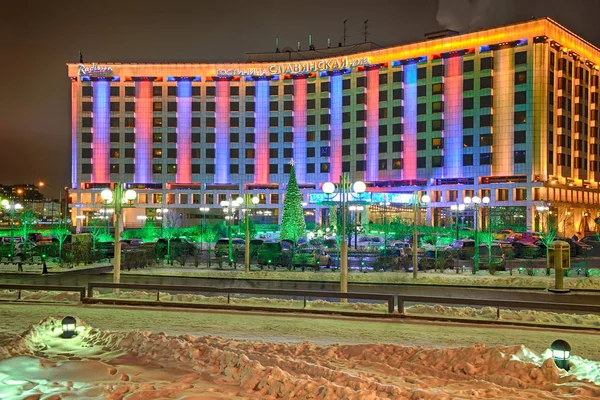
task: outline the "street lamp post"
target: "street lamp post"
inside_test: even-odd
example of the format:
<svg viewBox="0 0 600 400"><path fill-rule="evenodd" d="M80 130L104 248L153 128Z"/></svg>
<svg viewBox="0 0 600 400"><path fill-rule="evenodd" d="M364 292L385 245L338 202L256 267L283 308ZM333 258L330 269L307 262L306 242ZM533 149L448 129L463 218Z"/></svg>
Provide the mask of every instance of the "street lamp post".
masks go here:
<svg viewBox="0 0 600 400"><path fill-rule="evenodd" d="M356 250L357 248L357 239L359 227L358 220L359 222L359 212L364 210L363 206L359 205L353 205L349 207L350 211L354 212L354 246Z"/></svg>
<svg viewBox="0 0 600 400"><path fill-rule="evenodd" d="M133 201L137 198L137 193L131 189L124 191L123 183L115 183L115 187L114 191L108 188L102 190L101 197L107 206L114 209L115 219L115 234L114 257L113 280L114 283L120 283L121 251L121 245L120 241L122 218L122 209L125 207L133 207Z"/></svg>
<svg viewBox="0 0 600 400"><path fill-rule="evenodd" d="M426 206L431 200L430 196L426 194L419 199L418 196L418 191L413 192L413 236L412 251L413 273L413 279L418 279L418 225L420 222L420 210L422 206Z"/></svg>
<svg viewBox="0 0 600 400"><path fill-rule="evenodd" d="M474 266L472 272L474 275L479 269L479 261L480 257L479 248L479 209L482 203L484 207L488 205L490 201L490 198L486 196L482 198L478 196L473 196L472 198L467 196L463 200L465 207L473 206L474 210L474 234L475 238L474 261Z"/></svg>
<svg viewBox="0 0 600 400"><path fill-rule="evenodd" d="M245 194L243 200L244 207L242 210L244 213L245 235L245 272L248 273L250 272L250 238L249 219L249 215L251 208L259 203L260 199L256 196L252 196L252 198L250 194Z"/></svg>
<svg viewBox="0 0 600 400"><path fill-rule="evenodd" d="M203 221L201 227L201 238L202 242L200 244L200 253L202 253L203 247L204 236L203 236L206 223L206 213L210 211L210 208L206 207L200 207L199 210L202 213L203 217Z"/></svg>
<svg viewBox="0 0 600 400"><path fill-rule="evenodd" d="M455 216L455 221L456 239L454 240L459 240L459 213L460 213L465 210L465 205L463 204L452 204L451 206L451 210L455 212L456 218Z"/></svg>
<svg viewBox="0 0 600 400"><path fill-rule="evenodd" d="M243 202L243 198L239 197L234 200L230 195L230 201L223 200L220 204L223 208L225 214L225 219L227 223L228 231L228 256L230 267L234 260L233 254L232 239L231 225L232 225L236 210Z"/></svg>
<svg viewBox="0 0 600 400"><path fill-rule="evenodd" d="M327 182L323 184L322 189L325 194L331 197L337 189L340 196L340 204L342 216L342 240L340 244L340 291L344 293L348 292L348 245L346 235L346 207L349 195L354 197L358 197L367 190L364 182L358 181L353 184L350 183L347 175L343 174L340 179L340 183L337 185L331 182Z"/></svg>
<svg viewBox="0 0 600 400"><path fill-rule="evenodd" d="M20 203L16 203L12 200L3 199L0 203L5 210L9 210L10 214L10 231L11 243L10 257L11 259L14 255L15 246L14 241L14 214L15 210L21 211L23 207ZM23 238L24 242L26 242L27 238Z"/></svg>

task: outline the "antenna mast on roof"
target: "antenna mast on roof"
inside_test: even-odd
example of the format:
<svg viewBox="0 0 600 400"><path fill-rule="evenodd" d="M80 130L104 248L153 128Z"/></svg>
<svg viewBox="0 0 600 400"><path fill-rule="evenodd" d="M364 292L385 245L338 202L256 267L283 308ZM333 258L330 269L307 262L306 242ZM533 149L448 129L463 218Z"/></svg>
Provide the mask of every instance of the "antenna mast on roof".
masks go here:
<svg viewBox="0 0 600 400"><path fill-rule="evenodd" d="M309 43L309 50L315 50L315 47L312 41L312 34L310 34L308 35Z"/></svg>
<svg viewBox="0 0 600 400"><path fill-rule="evenodd" d="M280 52L279 47L279 37L276 37L275 41L276 47L276 48L275 52L278 53Z"/></svg>
<svg viewBox="0 0 600 400"><path fill-rule="evenodd" d="M347 19L343 21L343 45L346 46L346 42L347 34L346 27Z"/></svg>
<svg viewBox="0 0 600 400"><path fill-rule="evenodd" d="M83 55L80 49L79 54L79 63L84 63Z"/></svg>
<svg viewBox="0 0 600 400"><path fill-rule="evenodd" d="M367 18L364 22L364 40L365 44L367 42L368 32L368 20Z"/></svg>

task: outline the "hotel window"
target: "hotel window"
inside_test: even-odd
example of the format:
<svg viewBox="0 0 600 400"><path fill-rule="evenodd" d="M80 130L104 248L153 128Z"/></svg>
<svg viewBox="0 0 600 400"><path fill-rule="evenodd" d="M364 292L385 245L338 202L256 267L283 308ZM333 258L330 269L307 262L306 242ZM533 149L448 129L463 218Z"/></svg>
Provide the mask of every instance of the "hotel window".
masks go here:
<svg viewBox="0 0 600 400"><path fill-rule="evenodd" d="M497 189L496 193L497 193L496 197L496 201L500 201L505 202L503 201L508 201L508 189Z"/></svg>
<svg viewBox="0 0 600 400"><path fill-rule="evenodd" d="M277 143L279 141L279 137L278 133L274 132L270 133L269 134L269 142L272 143Z"/></svg>
<svg viewBox="0 0 600 400"><path fill-rule="evenodd" d="M438 95L443 94L443 83L436 83L432 85L432 95Z"/></svg>
<svg viewBox="0 0 600 400"><path fill-rule="evenodd" d="M87 159L92 158L93 155L92 150L91 148L82 148L81 151L81 157Z"/></svg>
<svg viewBox="0 0 600 400"><path fill-rule="evenodd" d="M483 89L492 88L493 83L491 75L486 77L481 77L480 80L480 89Z"/></svg>
<svg viewBox="0 0 600 400"><path fill-rule="evenodd" d="M493 115L489 114L491 115L480 115L480 119L479 126L482 127L491 127L493 124Z"/></svg>
<svg viewBox="0 0 600 400"><path fill-rule="evenodd" d="M397 83L399 82L403 82L403 71L395 71L397 72L393 72L392 77L393 82Z"/></svg>
<svg viewBox="0 0 600 400"><path fill-rule="evenodd" d="M387 160L383 159L385 160L379 160L379 170L387 170Z"/></svg>
<svg viewBox="0 0 600 400"><path fill-rule="evenodd" d="M514 97L514 103L515 105L520 104L526 104L526 93L525 91L521 91L519 92L515 92Z"/></svg>
<svg viewBox="0 0 600 400"><path fill-rule="evenodd" d="M526 143L526 131L522 130L518 131L514 131L514 144L522 144Z"/></svg>
<svg viewBox="0 0 600 400"><path fill-rule="evenodd" d="M231 164L230 167L230 174L239 174L239 165L237 164Z"/></svg>
<svg viewBox="0 0 600 400"><path fill-rule="evenodd" d="M154 118L153 119L153 127L162 127L162 117L156 117Z"/></svg>
<svg viewBox="0 0 600 400"><path fill-rule="evenodd" d="M201 127L201 118L199 117L195 117L191 118L191 126L195 128L197 128Z"/></svg>
<svg viewBox="0 0 600 400"><path fill-rule="evenodd" d="M307 147L307 157L311 158L314 157L315 157L316 153L315 147Z"/></svg>
<svg viewBox="0 0 600 400"><path fill-rule="evenodd" d="M420 85L418 86L417 87L417 97L426 97L427 95L427 86L425 85Z"/></svg>
<svg viewBox="0 0 600 400"><path fill-rule="evenodd" d="M125 148L124 157L127 158L135 158L135 149L131 148L127 148L126 150Z"/></svg>
<svg viewBox="0 0 600 400"><path fill-rule="evenodd" d="M283 142L286 143L292 143L293 141L293 133L291 132L284 132L283 138ZM329 137L329 131L323 131L326 132L327 132L327 137ZM322 131L321 134L323 137L323 133ZM327 140L329 140L328 138Z"/></svg>
<svg viewBox="0 0 600 400"><path fill-rule="evenodd" d="M125 164L124 167L124 172L127 174L134 174L135 172L135 165L133 164ZM139 199L138 202L140 202Z"/></svg>
<svg viewBox="0 0 600 400"><path fill-rule="evenodd" d="M316 108L316 103L315 99L308 99L307 102L307 109L312 110Z"/></svg>
<svg viewBox="0 0 600 400"><path fill-rule="evenodd" d="M93 96L93 87L91 86L83 86L82 89L82 96L86 97L90 97Z"/></svg>
<svg viewBox="0 0 600 400"><path fill-rule="evenodd" d="M378 129L379 136L384 136L388 135L388 126L386 125L379 125L379 131Z"/></svg>
<svg viewBox="0 0 600 400"><path fill-rule="evenodd" d="M361 172L361 171L365 171L366 167L366 164L364 160L359 160L357 161L356 162L356 171Z"/></svg>
<svg viewBox="0 0 600 400"><path fill-rule="evenodd" d="M392 109L392 115L394 118L403 117L403 107L401 106L394 106Z"/></svg>
<svg viewBox="0 0 600 400"><path fill-rule="evenodd" d="M254 112L255 110L255 103L253 102L246 102L246 108L245 106L246 112Z"/></svg>
<svg viewBox="0 0 600 400"><path fill-rule="evenodd" d="M162 87L160 86L153 86L153 96L162 96Z"/></svg>
<svg viewBox="0 0 600 400"><path fill-rule="evenodd" d="M346 123L351 121L351 116L350 112L343 112L342 115L342 122Z"/></svg>
<svg viewBox="0 0 600 400"><path fill-rule="evenodd" d="M120 154L120 153L119 149L115 148L111 148L110 151L110 158L119 158Z"/></svg>
<svg viewBox="0 0 600 400"><path fill-rule="evenodd" d="M162 111L162 102L153 102L153 111Z"/></svg>
<svg viewBox="0 0 600 400"><path fill-rule="evenodd" d="M306 133L307 137L307 141L310 142L314 142L315 140L315 132L313 131L309 131L307 132Z"/></svg>
<svg viewBox="0 0 600 400"><path fill-rule="evenodd" d="M293 156L293 149L291 148L284 148L283 150L284 154L284 158L292 158Z"/></svg>
<svg viewBox="0 0 600 400"><path fill-rule="evenodd" d="M491 146L493 142L492 135L490 134L481 134L480 137L480 146Z"/></svg>
<svg viewBox="0 0 600 400"><path fill-rule="evenodd" d="M209 174L214 174L215 172L215 165L213 164L207 164L205 167L206 172L204 173ZM207 196L209 196L208 194Z"/></svg>
<svg viewBox="0 0 600 400"><path fill-rule="evenodd" d="M402 160L400 159L393 159L392 162L392 169L397 170L402 169Z"/></svg>
<svg viewBox="0 0 600 400"><path fill-rule="evenodd" d="M323 173L328 173L330 168L329 167L329 163L321 163L320 166L320 172Z"/></svg>
<svg viewBox="0 0 600 400"><path fill-rule="evenodd" d="M275 96L279 95L279 87L276 85L273 85L269 86L269 91L271 96Z"/></svg>
<svg viewBox="0 0 600 400"><path fill-rule="evenodd" d="M120 141L120 137L118 132L111 132L110 135L110 142L114 143L118 143Z"/></svg>
<svg viewBox="0 0 600 400"><path fill-rule="evenodd" d="M291 101L287 100L289 101L284 101L284 111L293 111L293 101ZM327 100L329 100L328 98Z"/></svg>
<svg viewBox="0 0 600 400"><path fill-rule="evenodd" d="M468 78L470 79L464 79L463 82L463 91L470 91L474 90L474 79L472 78Z"/></svg>
<svg viewBox="0 0 600 400"><path fill-rule="evenodd" d="M239 96L239 86L230 86L230 96Z"/></svg>
<svg viewBox="0 0 600 400"><path fill-rule="evenodd" d="M153 149L153 158L161 158L162 156L162 149L158 148L160 149Z"/></svg>
<svg viewBox="0 0 600 400"><path fill-rule="evenodd" d="M441 101L437 101L432 103L432 113L434 113L443 112L444 108L444 103Z"/></svg>
<svg viewBox="0 0 600 400"><path fill-rule="evenodd" d="M325 125L330 124L330 114L321 114L320 117L320 123L321 125ZM359 116L361 111L357 111L357 121L360 121ZM364 120L364 111L362 111L363 119L361 120Z"/></svg>
<svg viewBox="0 0 600 400"><path fill-rule="evenodd" d="M201 94L201 90L200 86L192 86L191 92L192 96L200 96Z"/></svg>
<svg viewBox="0 0 600 400"><path fill-rule="evenodd" d="M135 134L132 132L126 132L124 136L124 142L127 143L135 143Z"/></svg>
<svg viewBox="0 0 600 400"><path fill-rule="evenodd" d="M279 150L276 148L272 148L270 149L269 150L269 157L272 158L278 158Z"/></svg>
<svg viewBox="0 0 600 400"><path fill-rule="evenodd" d="M168 86L167 89L167 95L170 96L177 96L177 86Z"/></svg>
<svg viewBox="0 0 600 400"><path fill-rule="evenodd" d="M119 173L119 164L110 164L110 174Z"/></svg>
<svg viewBox="0 0 600 400"><path fill-rule="evenodd" d="M167 126L172 128L176 128L177 126L177 118L175 117L168 117L167 120Z"/></svg>
<svg viewBox="0 0 600 400"><path fill-rule="evenodd" d="M492 154L490 153L481 153L480 156L480 165L491 165L492 163Z"/></svg>
<svg viewBox="0 0 600 400"><path fill-rule="evenodd" d="M278 174L279 172L278 164L269 164L269 173L272 174Z"/></svg>
<svg viewBox="0 0 600 400"><path fill-rule="evenodd" d="M92 165L90 164L82 164L81 167L82 174L92 174Z"/></svg>
<svg viewBox="0 0 600 400"><path fill-rule="evenodd" d="M431 123L431 130L434 131L442 131L444 128L444 121L443 119L439 119L437 120L433 120Z"/></svg>
<svg viewBox="0 0 600 400"><path fill-rule="evenodd" d="M239 143L239 133L237 132L231 132L230 135L230 142L233 143Z"/></svg>
<svg viewBox="0 0 600 400"><path fill-rule="evenodd" d="M330 147L326 146L324 146L320 148L320 152L319 152L321 157L329 157L330 155Z"/></svg>
<svg viewBox="0 0 600 400"><path fill-rule="evenodd" d="M432 141L432 149L436 150L440 150L443 149L443 142L444 144L443 138L433 138Z"/></svg>
<svg viewBox="0 0 600 400"><path fill-rule="evenodd" d="M417 157L417 168L426 168L426 157Z"/></svg>
<svg viewBox="0 0 600 400"><path fill-rule="evenodd" d="M514 154L514 163L517 164L522 164L526 163L526 151L522 150L518 151L515 151Z"/></svg>
<svg viewBox="0 0 600 400"><path fill-rule="evenodd" d="M118 128L120 123L120 119L117 117L111 117L110 120L110 127L113 128Z"/></svg>
<svg viewBox="0 0 600 400"><path fill-rule="evenodd" d="M342 88L343 90L347 90L351 89L351 83L350 78L344 78L342 81Z"/></svg>
<svg viewBox="0 0 600 400"><path fill-rule="evenodd" d="M117 102L110 102L110 111L112 112L116 112L120 111L120 104L117 100Z"/></svg>
<svg viewBox="0 0 600 400"><path fill-rule="evenodd" d="M515 191L515 196L514 200L517 201L526 201L527 199L527 189L525 188L516 188Z"/></svg>
<svg viewBox="0 0 600 400"><path fill-rule="evenodd" d="M481 58L480 61L480 70L488 70L493 69L493 58L491 57L487 57L485 58Z"/></svg>
<svg viewBox="0 0 600 400"><path fill-rule="evenodd" d="M388 76L386 72L384 72L379 74L379 83L380 85L384 85L388 83Z"/></svg>
<svg viewBox="0 0 600 400"><path fill-rule="evenodd" d="M526 64L527 62L527 51L522 51L520 52L515 52L514 59L514 61L515 65L519 65Z"/></svg>
<svg viewBox="0 0 600 400"><path fill-rule="evenodd" d="M199 149L191 149L191 158L195 158L197 159L201 158L201 150Z"/></svg>
<svg viewBox="0 0 600 400"><path fill-rule="evenodd" d="M92 128L93 124L93 120L92 117L86 117L82 118L82 127L87 128Z"/></svg>
<svg viewBox="0 0 600 400"><path fill-rule="evenodd" d="M230 117L230 127L239 127L239 118L237 117Z"/></svg>
<svg viewBox="0 0 600 400"><path fill-rule="evenodd" d="M350 162L344 161L342 163L342 172L346 173L349 172L350 172Z"/></svg>
<svg viewBox="0 0 600 400"><path fill-rule="evenodd" d="M466 60L464 61L463 62L463 73L469 72L473 72L474 70L474 60Z"/></svg>
<svg viewBox="0 0 600 400"><path fill-rule="evenodd" d="M357 88L362 87L366 87L366 77L362 76L364 77L357 77L356 80L356 86Z"/></svg>
<svg viewBox="0 0 600 400"><path fill-rule="evenodd" d="M523 84L527 83L527 73L526 71L522 71L520 72L515 72L515 85Z"/></svg>
<svg viewBox="0 0 600 400"><path fill-rule="evenodd" d="M160 164L153 164L153 173L157 174L162 173L162 165Z"/></svg>
<svg viewBox="0 0 600 400"><path fill-rule="evenodd" d="M167 135L167 142L170 143L176 143L177 141L177 133L175 132L168 132Z"/></svg>
<svg viewBox="0 0 600 400"><path fill-rule="evenodd" d="M444 76L444 65L442 64L438 65L436 65L432 66L432 77L440 77Z"/></svg>
<svg viewBox="0 0 600 400"><path fill-rule="evenodd" d="M392 92L392 99L395 100L401 100L403 97L403 90L400 88L396 89L395 88Z"/></svg>
<svg viewBox="0 0 600 400"><path fill-rule="evenodd" d="M526 111L519 111L514 113L514 123L517 124L523 124L527 122L526 113Z"/></svg>
<svg viewBox="0 0 600 400"><path fill-rule="evenodd" d="M464 129L473 128L474 126L474 120L473 116L465 116L467 117L463 117L463 127Z"/></svg>
<svg viewBox="0 0 600 400"><path fill-rule="evenodd" d="M417 124L417 133L425 133L427 130L426 121L418 121Z"/></svg>
<svg viewBox="0 0 600 400"><path fill-rule="evenodd" d="M420 67L418 68L417 69L417 79L426 79L427 77L427 72L426 67Z"/></svg>
<svg viewBox="0 0 600 400"><path fill-rule="evenodd" d="M322 93L324 92L328 92L330 91L330 87L329 82L325 81L327 82L321 82L320 88Z"/></svg>
<svg viewBox="0 0 600 400"><path fill-rule="evenodd" d="M207 148L205 152L207 160L208 159L214 159L215 157L215 149L213 148Z"/></svg>
<svg viewBox="0 0 600 400"><path fill-rule="evenodd" d="M463 98L463 109L466 110L472 110L474 107L474 99L471 97L465 97L467 98Z"/></svg>
<svg viewBox="0 0 600 400"><path fill-rule="evenodd" d="M488 95L484 96L481 96L480 99L480 108L491 108L492 106L492 96Z"/></svg>
<svg viewBox="0 0 600 400"><path fill-rule="evenodd" d="M307 115L307 125L315 125L316 121L316 119L315 115Z"/></svg>
<svg viewBox="0 0 600 400"><path fill-rule="evenodd" d="M384 119L388 118L388 109L387 107L383 107L379 109L379 117L380 119Z"/></svg>
<svg viewBox="0 0 600 400"><path fill-rule="evenodd" d="M307 169L307 173L315 173L315 164L313 163L307 163L306 165Z"/></svg>
<svg viewBox="0 0 600 400"><path fill-rule="evenodd" d="M464 135L463 138L463 147L467 148L468 147L473 147L473 143L474 143L473 139L473 135Z"/></svg>
<svg viewBox="0 0 600 400"><path fill-rule="evenodd" d="M278 101L270 101L270 111L278 111Z"/></svg>
<svg viewBox="0 0 600 400"><path fill-rule="evenodd" d="M279 122L279 118L277 117L270 117L269 120L269 126L272 127L278 127Z"/></svg>
<svg viewBox="0 0 600 400"><path fill-rule="evenodd" d="M134 112L135 110L135 103L133 102L126 102L125 105L125 111L128 112Z"/></svg>
<svg viewBox="0 0 600 400"><path fill-rule="evenodd" d="M463 154L463 166L472 166L473 164L473 154Z"/></svg>
<svg viewBox="0 0 600 400"><path fill-rule="evenodd" d="M237 101L233 101L235 102L230 102L230 111L233 112L238 112L240 108L240 103Z"/></svg>
<svg viewBox="0 0 600 400"><path fill-rule="evenodd" d="M417 115L425 115L427 113L426 108L426 103L420 103L422 104L417 104Z"/></svg>
<svg viewBox="0 0 600 400"><path fill-rule="evenodd" d="M119 96L120 94L120 88L117 86L111 86L110 89L110 96Z"/></svg>
<svg viewBox="0 0 600 400"><path fill-rule="evenodd" d="M418 151L422 150L426 150L426 139L418 139L417 142L417 149Z"/></svg>
<svg viewBox="0 0 600 400"><path fill-rule="evenodd" d="M129 96L135 96L135 86L126 86L125 89L125 96L131 97Z"/></svg>
<svg viewBox="0 0 600 400"><path fill-rule="evenodd" d="M330 100L327 96L327 98L324 98L320 99L320 106L322 109L325 108L330 108Z"/></svg>
<svg viewBox="0 0 600 400"><path fill-rule="evenodd" d="M363 143L358 143L360 144L356 144L356 154L359 155L364 155L366 151L366 145Z"/></svg>
<svg viewBox="0 0 600 400"><path fill-rule="evenodd" d="M214 86L206 86L206 96L215 96L216 92L216 87Z"/></svg>
<svg viewBox="0 0 600 400"><path fill-rule="evenodd" d="M349 145L342 145L342 155L345 156L349 156L350 154L351 146ZM381 146L381 143L380 144Z"/></svg>
<svg viewBox="0 0 600 400"><path fill-rule="evenodd" d="M289 85L284 85L284 95L293 95L294 93L294 87L295 86L287 84Z"/></svg>
<svg viewBox="0 0 600 400"><path fill-rule="evenodd" d="M356 138L365 138L366 136L366 129L363 125L362 127L356 127L356 132L355 134Z"/></svg>
<svg viewBox="0 0 600 400"><path fill-rule="evenodd" d="M397 135L402 135L403 133L403 125L399 123L392 125L392 134Z"/></svg>
<svg viewBox="0 0 600 400"><path fill-rule="evenodd" d="M356 104L366 104L366 96L364 93L360 93L356 95ZM325 99L322 99L322 100L326 100ZM330 99L326 99L327 100L329 100Z"/></svg>
<svg viewBox="0 0 600 400"><path fill-rule="evenodd" d="M316 84L314 83L308 83L307 86L307 93L310 94L314 94L316 89Z"/></svg>
<svg viewBox="0 0 600 400"><path fill-rule="evenodd" d="M254 164L246 164L245 167L245 173L248 174L254 174L255 172Z"/></svg>
<svg viewBox="0 0 600 400"><path fill-rule="evenodd" d="M157 133L153 133L153 143L161 143L163 138L162 133L156 132Z"/></svg>
<svg viewBox="0 0 600 400"><path fill-rule="evenodd" d="M177 165L175 164L168 164L167 167L167 173L172 174L178 173L177 172Z"/></svg>
<svg viewBox="0 0 600 400"><path fill-rule="evenodd" d="M351 99L350 95L344 95L342 98L342 106L350 106L351 104Z"/></svg>
<svg viewBox="0 0 600 400"><path fill-rule="evenodd" d="M585 164L583 163L583 159L580 157L575 157L574 160L574 168L579 169L584 168Z"/></svg>
<svg viewBox="0 0 600 400"><path fill-rule="evenodd" d="M135 118L127 117L129 118L125 118L125 128L134 128L135 126Z"/></svg>
<svg viewBox="0 0 600 400"><path fill-rule="evenodd" d="M246 96L254 96L255 94L255 86L246 86L245 88L245 92Z"/></svg>
<svg viewBox="0 0 600 400"><path fill-rule="evenodd" d="M380 142L379 145L379 153L387 153L387 142Z"/></svg>
<svg viewBox="0 0 600 400"><path fill-rule="evenodd" d="M167 111L170 112L176 112L177 110L177 103L175 102L168 102L167 105ZM194 105L195 103L198 107L198 109L196 110L191 109L193 110L191 111L200 111L200 107L199 109L200 104L199 102L195 102L191 104Z"/></svg>
<svg viewBox="0 0 600 400"><path fill-rule="evenodd" d="M392 151L395 153L402 152L403 148L402 143L404 142L400 141L395 141L393 142L392 143Z"/></svg>
<svg viewBox="0 0 600 400"><path fill-rule="evenodd" d="M83 102L82 105L82 111L85 112L91 112L93 110L92 106L92 102Z"/></svg>
<svg viewBox="0 0 600 400"><path fill-rule="evenodd" d="M239 157L239 149L237 148L232 148L229 150L230 154L230 158L233 159L238 159Z"/></svg>

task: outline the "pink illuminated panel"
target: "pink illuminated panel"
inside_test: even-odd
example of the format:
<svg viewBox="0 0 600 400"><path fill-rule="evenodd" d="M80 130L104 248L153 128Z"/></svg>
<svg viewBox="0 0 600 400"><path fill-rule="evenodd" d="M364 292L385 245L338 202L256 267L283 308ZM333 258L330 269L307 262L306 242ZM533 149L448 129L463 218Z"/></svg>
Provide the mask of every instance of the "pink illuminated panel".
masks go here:
<svg viewBox="0 0 600 400"><path fill-rule="evenodd" d="M269 182L269 90L270 80L258 78L255 82L255 170L254 182L258 184L265 184Z"/></svg>
<svg viewBox="0 0 600 400"><path fill-rule="evenodd" d="M135 103L135 174L134 179L136 183L152 183L152 117L153 113L152 108L153 96L152 81L146 79L135 83L136 94Z"/></svg>
<svg viewBox="0 0 600 400"><path fill-rule="evenodd" d="M176 177L177 183L192 183L191 164L191 117L192 85L190 80L180 80L177 84L177 152L178 156L177 161L177 175Z"/></svg>
<svg viewBox="0 0 600 400"><path fill-rule="evenodd" d="M229 183L230 179L230 156L229 152L230 142L230 81L226 78L216 80L216 108L215 141L216 153L215 164L215 183Z"/></svg>
<svg viewBox="0 0 600 400"><path fill-rule="evenodd" d="M295 164L295 171L298 183L305 183L306 178L307 128L307 80L305 76L296 76L293 82L294 87L293 134L293 157Z"/></svg>
<svg viewBox="0 0 600 400"><path fill-rule="evenodd" d="M463 141L462 137L463 103L463 86L462 65L463 59L460 55L444 59L445 65L444 96L444 169L443 176L449 178L458 178L462 176L462 157Z"/></svg>
<svg viewBox="0 0 600 400"><path fill-rule="evenodd" d="M379 142L379 68L371 68L366 71L367 79L367 127L367 152L366 173L365 180L370 182L378 180Z"/></svg>
<svg viewBox="0 0 600 400"><path fill-rule="evenodd" d="M330 97L331 95L330 104L331 108L330 123L331 134L330 143L330 172L329 179L333 182L339 182L342 174L342 88L342 73L339 71L334 71L330 78Z"/></svg>
<svg viewBox="0 0 600 400"><path fill-rule="evenodd" d="M78 82L77 78L72 78L72 84L71 92L72 100L71 120L72 130L72 154L71 177L71 182L72 188L78 188L79 179L78 178L78 156L79 152L77 144L78 143L77 139L78 129L77 131L78 109L78 100L77 102L79 88L80 86Z"/></svg>
<svg viewBox="0 0 600 400"><path fill-rule="evenodd" d="M417 64L413 63L404 66L404 114L403 163L403 170L402 179L417 179L417 136L416 132L417 126Z"/></svg>
<svg viewBox="0 0 600 400"><path fill-rule="evenodd" d="M514 174L514 144L513 140L514 122L514 62L513 49L509 48L500 50L494 52L493 101L494 111L493 120L492 173L495 175L501 175L505 176Z"/></svg>
<svg viewBox="0 0 600 400"><path fill-rule="evenodd" d="M93 126L92 130L93 144L93 165L92 182L97 183L105 183L110 182L110 166L109 162L110 142L110 82L104 79L92 82L93 90Z"/></svg>

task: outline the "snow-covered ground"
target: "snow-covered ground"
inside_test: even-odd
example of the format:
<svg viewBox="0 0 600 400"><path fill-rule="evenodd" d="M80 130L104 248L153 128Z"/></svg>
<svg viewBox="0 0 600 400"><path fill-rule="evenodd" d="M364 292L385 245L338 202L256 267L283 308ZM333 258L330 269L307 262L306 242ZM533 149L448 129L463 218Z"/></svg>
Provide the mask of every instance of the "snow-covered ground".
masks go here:
<svg viewBox="0 0 600 400"><path fill-rule="evenodd" d="M232 339L210 336L172 335L125 329L117 332L86 325L85 320L77 322L84 327L75 339L61 339L56 329L61 320L51 317L34 324L20 336L0 335L0 398L21 399L97 398L126 399L176 398L189 399L449 399L491 398L520 399L590 399L600 397L600 363L573 356L570 373L557 369L546 351L540 354L518 343L506 346L487 346L482 344L459 347L369 343L320 345L308 342L293 343Z"/></svg>

